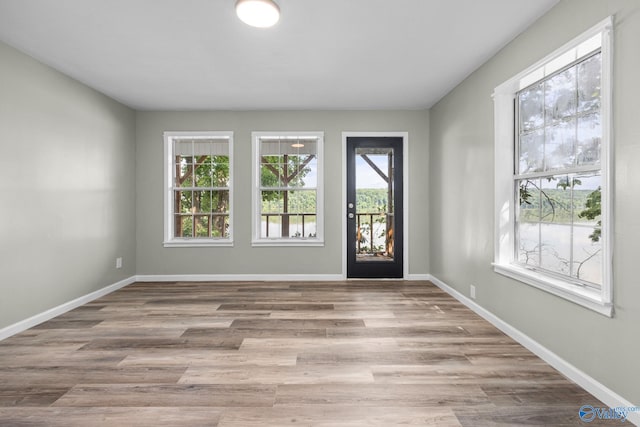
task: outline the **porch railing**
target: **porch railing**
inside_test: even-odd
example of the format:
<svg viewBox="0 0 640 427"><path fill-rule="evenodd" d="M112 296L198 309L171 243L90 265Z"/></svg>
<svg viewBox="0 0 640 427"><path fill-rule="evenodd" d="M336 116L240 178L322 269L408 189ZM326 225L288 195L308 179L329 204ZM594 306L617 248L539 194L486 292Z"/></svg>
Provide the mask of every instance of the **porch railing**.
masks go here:
<svg viewBox="0 0 640 427"><path fill-rule="evenodd" d="M369 212L365 213L356 213L356 246L358 254L366 254L389 253L393 251L393 213L377 212L374 213ZM384 242L382 250L379 249L380 245L375 245L375 241ZM381 225L383 228L373 229L376 223ZM362 245L368 242L368 245Z"/></svg>
<svg viewBox="0 0 640 427"><path fill-rule="evenodd" d="M300 233L301 237L309 237L306 232L305 227L306 218L311 217L315 217L318 215L315 213L283 213L267 214L263 213L261 216L263 221L266 225L266 238L270 237L270 224L271 218L280 218L282 222L280 223L283 228L281 233L282 237L289 237L289 227L291 218L301 218L301 231ZM315 219L313 222L315 225Z"/></svg>
<svg viewBox="0 0 640 427"><path fill-rule="evenodd" d="M357 234L356 239L357 253L368 253L373 254L381 252L392 252L393 240L393 213L367 212L363 213L356 213L356 229ZM317 213L263 213L261 216L266 228L265 237L270 237L270 227L273 217L282 221L278 224L286 228L280 232L282 237L290 237L288 227L289 227L291 218L300 218L300 237L308 237L306 228L309 223L308 218L313 216L314 220L310 222L315 225ZM382 251L379 249L380 245L375 245L376 241L383 243ZM383 229L374 227L375 224L380 224Z"/></svg>

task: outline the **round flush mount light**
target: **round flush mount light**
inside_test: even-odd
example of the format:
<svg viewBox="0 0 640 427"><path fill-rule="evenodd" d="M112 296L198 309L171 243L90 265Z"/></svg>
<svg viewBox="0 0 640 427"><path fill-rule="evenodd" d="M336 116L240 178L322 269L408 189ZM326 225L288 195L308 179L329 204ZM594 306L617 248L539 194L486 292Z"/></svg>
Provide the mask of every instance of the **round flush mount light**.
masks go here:
<svg viewBox="0 0 640 427"><path fill-rule="evenodd" d="M237 16L245 23L251 26L261 28L265 28L273 26L278 22L280 15L280 10L277 4L272 0L237 0L235 7Z"/></svg>

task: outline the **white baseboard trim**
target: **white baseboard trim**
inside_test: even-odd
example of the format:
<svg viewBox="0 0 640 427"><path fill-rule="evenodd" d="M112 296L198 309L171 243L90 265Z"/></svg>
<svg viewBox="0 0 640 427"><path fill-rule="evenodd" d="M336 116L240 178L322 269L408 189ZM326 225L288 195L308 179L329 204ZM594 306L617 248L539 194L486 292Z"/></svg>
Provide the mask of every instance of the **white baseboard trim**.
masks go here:
<svg viewBox="0 0 640 427"><path fill-rule="evenodd" d="M135 282L135 275L125 279L65 303L8 326L0 330L0 341L19 333L78 307L124 287Z"/></svg>
<svg viewBox="0 0 640 427"><path fill-rule="evenodd" d="M245 281L249 282L256 281L282 281L286 282L297 281L340 281L345 279L341 274L185 274L183 275L136 275L136 281L143 282L228 282Z"/></svg>
<svg viewBox="0 0 640 427"><path fill-rule="evenodd" d="M214 274L186 274L184 275L140 275L136 276L136 281L143 282L213 282L262 281L268 282L279 281L287 282L298 281L343 281L348 279L341 274L222 274L218 275ZM411 274L403 280L412 281L427 281L431 279L430 274ZM399 280L397 279L388 279L391 280Z"/></svg>
<svg viewBox="0 0 640 427"><path fill-rule="evenodd" d="M431 274L429 280L438 287L449 294L513 339L535 354L564 375L610 407L617 408L636 407L640 405L633 404L607 387L539 343L501 319L461 293L446 284ZM627 419L636 425L640 425L640 412L629 412Z"/></svg>
<svg viewBox="0 0 640 427"><path fill-rule="evenodd" d="M404 279L408 281L427 281L431 280L431 275L429 274L407 274Z"/></svg>

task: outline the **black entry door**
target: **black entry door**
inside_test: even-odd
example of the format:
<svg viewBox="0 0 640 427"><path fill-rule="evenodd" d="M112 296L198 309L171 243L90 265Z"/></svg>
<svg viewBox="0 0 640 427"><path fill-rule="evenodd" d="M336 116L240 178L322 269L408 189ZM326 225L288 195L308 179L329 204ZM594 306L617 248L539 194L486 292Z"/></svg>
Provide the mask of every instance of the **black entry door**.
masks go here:
<svg viewBox="0 0 640 427"><path fill-rule="evenodd" d="M346 145L347 151L347 249L347 278L403 278L403 199L403 169L402 137L347 137Z"/></svg>

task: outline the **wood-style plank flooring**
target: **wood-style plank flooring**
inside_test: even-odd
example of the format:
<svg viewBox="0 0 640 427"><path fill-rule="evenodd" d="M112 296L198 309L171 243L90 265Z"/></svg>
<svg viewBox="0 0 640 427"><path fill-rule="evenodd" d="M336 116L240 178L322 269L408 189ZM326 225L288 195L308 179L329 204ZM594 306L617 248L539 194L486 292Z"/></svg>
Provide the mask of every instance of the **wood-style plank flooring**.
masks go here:
<svg viewBox="0 0 640 427"><path fill-rule="evenodd" d="M0 342L0 426L235 426L385 426L584 425L577 416L580 405L606 406L429 282L377 281L351 281L324 283L136 283Z"/></svg>

